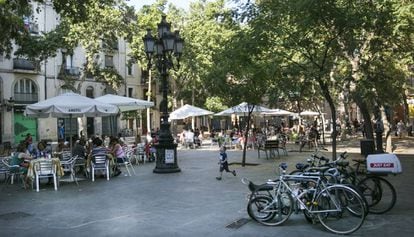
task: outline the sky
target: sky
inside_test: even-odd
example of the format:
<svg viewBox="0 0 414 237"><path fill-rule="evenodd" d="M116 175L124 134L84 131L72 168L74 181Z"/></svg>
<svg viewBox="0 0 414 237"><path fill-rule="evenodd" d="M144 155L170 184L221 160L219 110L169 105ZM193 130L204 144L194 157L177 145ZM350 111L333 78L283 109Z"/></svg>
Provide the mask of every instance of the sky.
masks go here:
<svg viewBox="0 0 414 237"><path fill-rule="evenodd" d="M149 5L155 2L157 0L129 0L127 3L130 5L134 6L136 10L138 10L144 5ZM193 2L189 0L168 0L169 3L171 3L180 8L182 8L187 11L189 8L190 2Z"/></svg>

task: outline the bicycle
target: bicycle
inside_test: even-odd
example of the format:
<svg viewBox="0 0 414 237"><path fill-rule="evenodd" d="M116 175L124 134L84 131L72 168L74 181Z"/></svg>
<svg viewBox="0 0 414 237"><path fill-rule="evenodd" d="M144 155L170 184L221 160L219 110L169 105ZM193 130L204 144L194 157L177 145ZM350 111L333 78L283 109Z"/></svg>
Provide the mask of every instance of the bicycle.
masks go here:
<svg viewBox="0 0 414 237"><path fill-rule="evenodd" d="M322 156L318 156L317 151L307 160L308 164L297 163L296 169L289 174L299 174L314 169L314 167L328 166L336 169L340 172L340 177L334 177L337 183L353 185L364 198L369 209L369 213L378 214L382 214L388 212L394 207L397 198L395 189L389 181L380 176L373 174L369 174L362 169L365 167L365 161L358 160L354 160L356 168L355 169L350 166L348 160L346 160L347 156L347 152L341 153L336 161L329 162L329 159Z"/></svg>
<svg viewBox="0 0 414 237"><path fill-rule="evenodd" d="M319 175L286 175L287 164L283 163L279 167L280 175L278 180L266 182L266 186L273 186L270 196L258 194L251 196L247 206L247 212L251 218L264 225L271 226L280 225L287 221L295 209L297 211L302 210L307 218L311 219L313 223L319 222L328 230L337 234L349 234L359 229L362 225L365 219L366 208L362 197L354 190L348 186L337 184L327 185Z"/></svg>

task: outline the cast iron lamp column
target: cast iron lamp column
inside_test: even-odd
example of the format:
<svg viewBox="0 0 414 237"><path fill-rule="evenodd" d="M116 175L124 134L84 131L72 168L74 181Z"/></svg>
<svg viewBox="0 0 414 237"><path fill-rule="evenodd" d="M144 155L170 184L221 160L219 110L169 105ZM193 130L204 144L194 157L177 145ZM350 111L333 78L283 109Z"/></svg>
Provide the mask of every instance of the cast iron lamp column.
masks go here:
<svg viewBox="0 0 414 237"><path fill-rule="evenodd" d="M158 38L151 35L151 30L147 29L147 35L143 38L145 51L148 61L148 70L153 66L151 62L154 57L156 67L161 77L162 96L163 98L160 104L160 108L161 116L159 136L158 142L155 146L156 150L156 166L153 171L155 173L171 173L180 172L177 161L177 144L174 143L174 140L170 130L167 95L168 95L168 84L169 70L179 68L179 62L182 52L184 40L179 36L179 31L170 32L171 24L166 21L166 16L162 16L162 20L158 25ZM176 60L176 67L174 68L174 57Z"/></svg>

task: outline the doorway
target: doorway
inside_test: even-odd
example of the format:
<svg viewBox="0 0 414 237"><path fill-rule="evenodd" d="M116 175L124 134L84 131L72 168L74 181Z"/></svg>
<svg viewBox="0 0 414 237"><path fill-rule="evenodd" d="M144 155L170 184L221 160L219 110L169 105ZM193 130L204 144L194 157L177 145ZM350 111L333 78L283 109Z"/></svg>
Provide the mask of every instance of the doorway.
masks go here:
<svg viewBox="0 0 414 237"><path fill-rule="evenodd" d="M94 118L95 117L87 117L87 136L90 137L95 134Z"/></svg>

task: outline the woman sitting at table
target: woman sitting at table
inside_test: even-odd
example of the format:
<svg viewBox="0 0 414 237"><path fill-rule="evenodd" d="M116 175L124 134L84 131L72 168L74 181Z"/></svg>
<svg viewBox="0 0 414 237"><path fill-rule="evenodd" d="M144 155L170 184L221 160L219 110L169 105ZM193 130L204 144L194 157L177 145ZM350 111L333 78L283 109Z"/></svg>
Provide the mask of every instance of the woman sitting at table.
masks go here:
<svg viewBox="0 0 414 237"><path fill-rule="evenodd" d="M91 153L89 157L89 161L93 156L100 155L105 155L110 162L110 166L111 168L116 166L115 162L113 161L113 157L109 149L108 149L104 146L103 145L103 140L98 137L96 137L93 141L93 147L91 151Z"/></svg>
<svg viewBox="0 0 414 237"><path fill-rule="evenodd" d="M30 155L26 152L27 150L27 143L23 142L18 145L17 150L12 157L10 164L12 166L19 166L19 168L15 167L13 167L11 171L14 172L18 172L22 175L24 182L24 187L25 189L28 185L30 180L27 178L27 174L29 165L29 160L31 159Z"/></svg>
<svg viewBox="0 0 414 237"><path fill-rule="evenodd" d="M116 164L114 167L114 176L117 176L121 174L121 170L119 168L117 164L119 163L123 163L125 158L125 153L123 149L120 141L119 138L115 137L113 137L110 143L111 145L112 143L112 147L110 152L113 156L115 158Z"/></svg>

